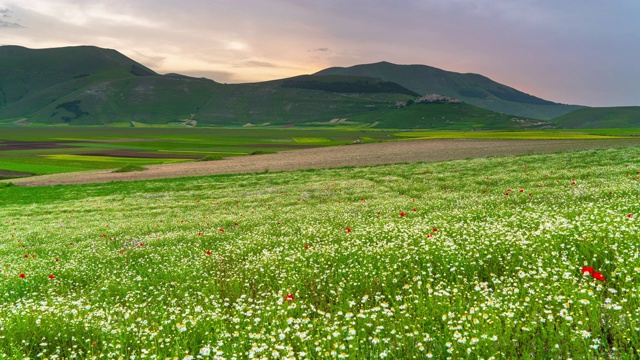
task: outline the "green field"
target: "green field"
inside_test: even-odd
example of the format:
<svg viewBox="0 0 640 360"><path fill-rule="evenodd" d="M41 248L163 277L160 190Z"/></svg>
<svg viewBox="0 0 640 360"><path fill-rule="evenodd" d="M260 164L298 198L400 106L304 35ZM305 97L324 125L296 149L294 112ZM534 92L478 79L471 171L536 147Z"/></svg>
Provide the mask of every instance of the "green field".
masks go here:
<svg viewBox="0 0 640 360"><path fill-rule="evenodd" d="M0 131L0 170L23 172L37 175L99 169L119 168L128 164L148 165L181 161L193 161L212 155L227 157L274 152L312 146L327 146L348 144L356 140L363 142L372 142L397 139L392 132L350 129L302 129L264 128L217 128L213 129L139 128L65 127L2 127ZM2 141L30 142L26 148L20 149L10 148L11 144L2 145ZM45 148L40 147L42 143L50 144Z"/></svg>
<svg viewBox="0 0 640 360"><path fill-rule="evenodd" d="M171 128L164 127L150 128L88 127L0 127L0 177L11 177L8 171L37 175L100 169L116 169L130 164L145 165L198 160L210 155L219 158L276 152L308 147L344 145L356 142L364 143L369 142L421 139L463 138L504 139L607 139L637 135L640 130L591 130L469 131L434 130L408 131L355 128L343 124L333 128L319 127L302 129L298 128L264 127L244 128ZM13 146L10 141L27 144L20 148Z"/></svg>
<svg viewBox="0 0 640 360"><path fill-rule="evenodd" d="M590 151L383 166L67 186L25 188L2 184L0 191L0 322L0 356L10 358L249 358L492 358L638 358L640 349L640 202L640 146Z"/></svg>

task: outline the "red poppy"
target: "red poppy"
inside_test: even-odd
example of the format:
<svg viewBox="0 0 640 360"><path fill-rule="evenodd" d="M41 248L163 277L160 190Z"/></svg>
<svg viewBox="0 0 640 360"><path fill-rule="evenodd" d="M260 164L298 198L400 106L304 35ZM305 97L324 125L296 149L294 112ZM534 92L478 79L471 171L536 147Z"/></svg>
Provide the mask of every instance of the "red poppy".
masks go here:
<svg viewBox="0 0 640 360"><path fill-rule="evenodd" d="M346 232L351 232L351 228L346 228Z"/></svg>
<svg viewBox="0 0 640 360"><path fill-rule="evenodd" d="M139 243L139 246L142 247L145 245L143 243Z"/></svg>
<svg viewBox="0 0 640 360"><path fill-rule="evenodd" d="M367 201L363 198L361 198L362 203L363 202L365 202Z"/></svg>
<svg viewBox="0 0 640 360"><path fill-rule="evenodd" d="M219 231L223 233L225 232L224 229L220 228Z"/></svg>
<svg viewBox="0 0 640 360"><path fill-rule="evenodd" d="M433 230L433 232L437 232L438 230L438 229L434 227Z"/></svg>
<svg viewBox="0 0 640 360"><path fill-rule="evenodd" d="M26 254L25 253L24 258L28 258L29 256L30 255Z"/></svg>
<svg viewBox="0 0 640 360"><path fill-rule="evenodd" d="M377 215L380 215L382 213L379 211L378 210Z"/></svg>
<svg viewBox="0 0 640 360"><path fill-rule="evenodd" d="M309 245L307 243L305 246L304 244L304 249L309 249Z"/></svg>
<svg viewBox="0 0 640 360"><path fill-rule="evenodd" d="M198 236L202 236L202 232L198 232Z"/></svg>
<svg viewBox="0 0 640 360"><path fill-rule="evenodd" d="M405 212L400 212L399 216L402 217L404 217L406 215Z"/></svg>
<svg viewBox="0 0 640 360"><path fill-rule="evenodd" d="M594 269L595 268L586 266L581 269L582 274L583 274L587 273L592 274L594 273Z"/></svg>
<svg viewBox="0 0 640 360"><path fill-rule="evenodd" d="M26 275L24 273L20 273L22 274L19 274L19 278L25 278Z"/></svg>
<svg viewBox="0 0 640 360"><path fill-rule="evenodd" d="M59 262L59 258L55 258L55 261L58 262Z"/></svg>
<svg viewBox="0 0 640 360"><path fill-rule="evenodd" d="M593 278L600 281L604 281L605 280L605 276L602 273L598 272L594 272L593 274Z"/></svg>
<svg viewBox="0 0 640 360"><path fill-rule="evenodd" d="M524 189L520 189L519 192L522 193L524 192Z"/></svg>
<svg viewBox="0 0 640 360"><path fill-rule="evenodd" d="M234 226L238 226L238 223L236 222L234 222Z"/></svg>
<svg viewBox="0 0 640 360"><path fill-rule="evenodd" d="M634 215L630 213L628 214L627 215L628 218L632 218L633 216Z"/></svg>
<svg viewBox="0 0 640 360"><path fill-rule="evenodd" d="M50 279L55 279L55 276L52 274L51 274L47 277Z"/></svg>
<svg viewBox="0 0 640 360"><path fill-rule="evenodd" d="M417 208L413 208L413 211L416 212L417 212Z"/></svg>
<svg viewBox="0 0 640 360"><path fill-rule="evenodd" d="M287 294L284 301L286 302L293 301L294 301L294 296L291 294Z"/></svg>
<svg viewBox="0 0 640 360"><path fill-rule="evenodd" d="M207 250L206 253L206 255L211 255L211 251L209 250Z"/></svg>

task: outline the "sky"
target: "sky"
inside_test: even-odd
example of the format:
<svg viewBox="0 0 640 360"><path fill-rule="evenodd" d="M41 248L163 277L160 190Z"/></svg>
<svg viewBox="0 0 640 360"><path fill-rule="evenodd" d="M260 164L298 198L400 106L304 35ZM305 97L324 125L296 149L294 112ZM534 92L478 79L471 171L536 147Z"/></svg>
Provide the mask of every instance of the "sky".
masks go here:
<svg viewBox="0 0 640 360"><path fill-rule="evenodd" d="M634 0L243 0L0 0L0 45L17 45L33 48L91 45L114 49L160 73L176 73L209 78L222 83L256 82L313 73L332 66L348 66L385 61L400 64L422 64L462 73L477 73L530 94L555 102L593 106L617 106L640 105L640 1Z"/></svg>

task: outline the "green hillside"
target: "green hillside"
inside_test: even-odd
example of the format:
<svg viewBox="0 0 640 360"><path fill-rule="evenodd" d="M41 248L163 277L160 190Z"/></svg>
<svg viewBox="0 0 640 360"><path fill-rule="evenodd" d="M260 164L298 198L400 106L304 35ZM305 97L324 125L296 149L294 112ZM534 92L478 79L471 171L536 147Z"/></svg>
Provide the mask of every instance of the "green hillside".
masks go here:
<svg viewBox="0 0 640 360"><path fill-rule="evenodd" d="M464 103L455 104L447 103L420 103L397 109L380 110L366 115L366 118L374 120L375 127L389 128L415 129L419 128L455 130L482 130L505 129L545 129L558 127L549 122L518 117L495 112ZM349 119L356 121L363 121L365 116L355 116Z"/></svg>
<svg viewBox="0 0 640 360"><path fill-rule="evenodd" d="M122 126L168 125L181 126L312 125L340 125L415 128L476 129L509 129L527 127L550 127L548 123L525 119L513 121L514 116L496 113L467 104L399 107L397 103L411 103L425 91L386 78L384 68L405 69L396 65L382 63L372 67L381 71L357 74L309 75L258 83L225 85L208 79L190 77L177 74L160 75L114 50L85 46L35 50L14 46L1 46L0 54L0 123L76 125L116 124ZM545 101L514 91L507 96L541 106L554 106ZM445 78L434 92L445 94ZM442 70L419 66L437 72Z"/></svg>
<svg viewBox="0 0 640 360"><path fill-rule="evenodd" d="M398 65L387 62L381 62L372 64L358 65L346 68L337 67L326 69L315 74L320 75L344 75L373 77L388 81L394 82L422 95L433 93L440 94L461 99L465 102L484 108L499 112L540 119L551 119L582 107L578 106L560 104L538 98L501 84L481 75L475 74L464 74L447 71L424 65Z"/></svg>
<svg viewBox="0 0 640 360"><path fill-rule="evenodd" d="M640 128L640 107L636 106L634 107L604 107L579 109L552 120L556 123L566 128Z"/></svg>

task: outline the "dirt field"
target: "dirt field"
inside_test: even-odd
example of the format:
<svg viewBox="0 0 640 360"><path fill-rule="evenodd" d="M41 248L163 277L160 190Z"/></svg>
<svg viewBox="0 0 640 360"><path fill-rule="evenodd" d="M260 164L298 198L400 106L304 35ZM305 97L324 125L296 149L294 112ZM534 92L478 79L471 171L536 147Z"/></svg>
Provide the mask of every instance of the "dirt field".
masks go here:
<svg viewBox="0 0 640 360"><path fill-rule="evenodd" d="M245 156L216 161L183 163L149 166L144 172L116 173L104 170L48 175L10 180L15 184L23 186L35 186L89 183L197 176L216 174L245 173L268 171L283 171L303 169L332 168L348 166L374 165L404 162L432 162L459 159L495 156L516 155L626 146L640 146L640 137L630 139L602 140L448 140L404 141L381 143L363 144L285 151L275 154Z"/></svg>

